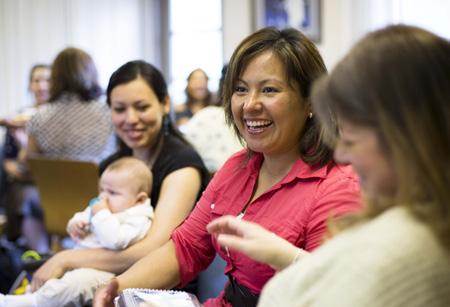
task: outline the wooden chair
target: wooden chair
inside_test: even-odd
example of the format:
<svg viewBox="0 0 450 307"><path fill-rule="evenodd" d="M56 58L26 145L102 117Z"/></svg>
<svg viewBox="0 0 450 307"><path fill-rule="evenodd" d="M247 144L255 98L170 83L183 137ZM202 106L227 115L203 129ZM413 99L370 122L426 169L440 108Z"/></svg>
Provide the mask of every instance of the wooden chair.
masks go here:
<svg viewBox="0 0 450 307"><path fill-rule="evenodd" d="M28 164L34 181L38 189L44 214L45 226L52 239L51 242L59 242L59 239L67 236L66 227L68 221L73 216L75 212L84 210L90 200L98 194L98 181L99 177L98 168L95 163L82 161L58 160L32 157L28 159Z"/></svg>

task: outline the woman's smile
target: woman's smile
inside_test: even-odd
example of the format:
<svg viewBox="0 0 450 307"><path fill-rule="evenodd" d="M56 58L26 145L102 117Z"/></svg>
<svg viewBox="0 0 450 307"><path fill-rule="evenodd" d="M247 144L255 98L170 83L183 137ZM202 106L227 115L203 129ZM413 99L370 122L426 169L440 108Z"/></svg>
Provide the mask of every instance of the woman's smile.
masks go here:
<svg viewBox="0 0 450 307"><path fill-rule="evenodd" d="M245 140L249 149L266 154L282 154L286 152L290 152L295 145L299 143L307 116L307 106L300 94L298 89L294 88L287 79L284 64L270 52L265 52L251 60L244 69L236 84L231 103L233 117L241 135Z"/></svg>
<svg viewBox="0 0 450 307"><path fill-rule="evenodd" d="M247 132L252 135L258 135L263 133L272 127L273 127L273 122L269 120L244 120L245 124L247 128Z"/></svg>

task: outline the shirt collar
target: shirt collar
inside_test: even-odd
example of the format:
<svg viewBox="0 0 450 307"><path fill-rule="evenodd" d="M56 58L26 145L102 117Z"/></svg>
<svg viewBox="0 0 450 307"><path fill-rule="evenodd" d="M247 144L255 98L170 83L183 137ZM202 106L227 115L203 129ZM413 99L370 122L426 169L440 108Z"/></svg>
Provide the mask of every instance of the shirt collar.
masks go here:
<svg viewBox="0 0 450 307"><path fill-rule="evenodd" d="M329 164L324 166L310 165L304 162L300 157L294 164L287 176L283 179L281 183L291 182L295 178L304 179L317 178L322 179L326 178L329 170ZM247 164L251 173L258 172L264 158L262 153L254 153L250 158Z"/></svg>

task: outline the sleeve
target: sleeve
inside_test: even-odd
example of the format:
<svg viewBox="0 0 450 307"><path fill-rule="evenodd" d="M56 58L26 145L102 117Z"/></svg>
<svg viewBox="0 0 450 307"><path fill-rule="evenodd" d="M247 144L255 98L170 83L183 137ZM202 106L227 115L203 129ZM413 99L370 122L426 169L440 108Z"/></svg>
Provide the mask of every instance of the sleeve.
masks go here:
<svg viewBox="0 0 450 307"><path fill-rule="evenodd" d="M325 179L319 187L316 197L315 203L311 210L306 229L306 239L305 250L309 251L313 250L323 243L330 221L351 213L357 212L361 209L361 205L359 185L356 178L352 176L340 176L336 178Z"/></svg>
<svg viewBox="0 0 450 307"><path fill-rule="evenodd" d="M166 166L167 167L166 172L169 173L185 167L194 167L200 170L202 174L205 169L203 162L198 153L190 146L187 145L180 148L175 152L170 154L174 156L169 160L168 158Z"/></svg>
<svg viewBox="0 0 450 307"><path fill-rule="evenodd" d="M89 222L90 212L91 208L89 207L87 207L84 211L75 213L73 217L69 220L67 224L67 228L69 228L69 224L70 226L71 224L79 221L83 221L87 223Z"/></svg>
<svg viewBox="0 0 450 307"><path fill-rule="evenodd" d="M206 227L211 220L210 210L215 193L214 184L216 177L215 177L208 186L200 199L197 203L193 211L189 216L172 234L171 238L175 245L176 253L180 268L180 287L184 286L211 263L214 258L216 252L212 242L211 235L207 232Z"/></svg>
<svg viewBox="0 0 450 307"><path fill-rule="evenodd" d="M191 167L195 168L199 171L201 178L201 188L197 196L197 200L208 183L209 177L208 173L200 157L194 149L173 136L169 136L152 169L154 176L151 198L154 203L157 204L159 199L159 195L163 181L171 173L184 168Z"/></svg>
<svg viewBox="0 0 450 307"><path fill-rule="evenodd" d="M146 215L130 215L121 221L116 214L112 214L108 209L103 209L93 216L91 221L92 227L92 232L101 245L106 248L116 250L126 248L128 245L137 241L144 237L149 227L150 218Z"/></svg>
<svg viewBox="0 0 450 307"><path fill-rule="evenodd" d="M325 258L322 254L313 255L310 259L306 258L287 268L275 276L264 288L261 295L260 302L261 307L272 306L285 306L294 301L300 306L331 306L335 307L356 306L404 306L404 304L390 304L389 301L378 304L386 291L378 292L378 287L385 283L376 282L378 273L377 266L374 262L371 266L366 266L364 259L373 259L373 255L368 257L357 252L355 258L355 250L350 248L349 253L344 257L336 255L342 255L339 250L333 250L332 254L328 253ZM301 293L298 289L302 289Z"/></svg>

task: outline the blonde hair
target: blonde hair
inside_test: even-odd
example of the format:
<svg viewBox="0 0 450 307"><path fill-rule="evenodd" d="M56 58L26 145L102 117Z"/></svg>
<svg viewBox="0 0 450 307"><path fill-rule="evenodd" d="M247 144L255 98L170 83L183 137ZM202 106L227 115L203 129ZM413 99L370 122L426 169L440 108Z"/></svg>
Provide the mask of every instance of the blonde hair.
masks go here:
<svg viewBox="0 0 450 307"><path fill-rule="evenodd" d="M358 43L344 59L340 62L329 76L322 79L315 85L313 92L313 107L323 124L330 139L337 137L336 117L374 129L378 135L379 141L386 155L392 162L392 167L397 177L398 188L394 197L384 204L375 204L373 199L367 202L368 209L365 218L377 215L389 206L396 205L406 206L414 215L428 225L450 249L450 71L450 45L449 41L417 27L396 25L371 33Z"/></svg>
<svg viewBox="0 0 450 307"><path fill-rule="evenodd" d="M120 171L127 171L132 177L133 182L129 182L132 184L136 184L137 193L144 192L150 195L152 189L153 177L151 172L147 165L142 161L136 158L132 157L125 157L117 160L110 164L105 170L105 172Z"/></svg>

